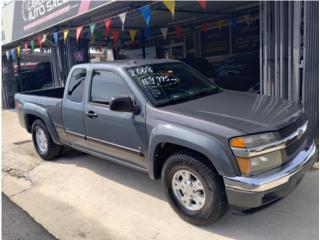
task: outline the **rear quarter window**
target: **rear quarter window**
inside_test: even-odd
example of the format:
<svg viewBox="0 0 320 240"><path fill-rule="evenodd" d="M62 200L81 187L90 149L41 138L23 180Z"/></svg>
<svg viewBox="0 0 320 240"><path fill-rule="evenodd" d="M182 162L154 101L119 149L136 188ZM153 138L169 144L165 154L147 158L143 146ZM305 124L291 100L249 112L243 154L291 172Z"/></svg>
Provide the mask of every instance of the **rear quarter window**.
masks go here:
<svg viewBox="0 0 320 240"><path fill-rule="evenodd" d="M84 89L84 85L87 73L86 69L76 69L72 72L71 76L68 89L67 97L70 101L75 102L82 102L83 98Z"/></svg>

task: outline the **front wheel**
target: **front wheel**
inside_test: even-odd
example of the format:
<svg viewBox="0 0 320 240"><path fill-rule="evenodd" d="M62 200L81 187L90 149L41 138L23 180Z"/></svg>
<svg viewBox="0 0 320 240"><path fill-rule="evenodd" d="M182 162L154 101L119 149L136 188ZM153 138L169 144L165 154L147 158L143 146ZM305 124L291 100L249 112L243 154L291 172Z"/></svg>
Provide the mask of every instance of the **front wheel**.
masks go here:
<svg viewBox="0 0 320 240"><path fill-rule="evenodd" d="M187 150L183 150L172 155L168 158L162 170L162 180L166 196L171 206L180 217L191 224L200 225L207 225L212 223L219 219L228 209L228 205L223 183L221 178L214 169L212 169L202 162L203 156Z"/></svg>
<svg viewBox="0 0 320 240"><path fill-rule="evenodd" d="M37 152L42 159L47 160L51 160L61 155L62 151L62 146L55 144L51 137L51 136L45 124L40 120L35 120L32 126L32 137L33 143Z"/></svg>

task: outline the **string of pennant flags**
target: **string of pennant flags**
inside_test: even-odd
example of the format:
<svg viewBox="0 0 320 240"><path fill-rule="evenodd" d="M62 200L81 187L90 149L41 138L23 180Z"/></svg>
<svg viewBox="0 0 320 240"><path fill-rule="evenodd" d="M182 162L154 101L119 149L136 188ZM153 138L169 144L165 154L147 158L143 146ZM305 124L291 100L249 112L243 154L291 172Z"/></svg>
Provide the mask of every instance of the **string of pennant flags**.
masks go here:
<svg viewBox="0 0 320 240"><path fill-rule="evenodd" d="M86 25L79 26L74 28L65 29L62 31L56 31L52 33L52 36L55 44L58 44L59 36L62 32L63 39L65 43L68 38L70 30L75 30L76 41L78 42L83 31L84 27L89 27L90 36L93 40L95 31L96 24L104 22L105 28L105 34L109 35L111 33L113 44L117 43L120 38L120 31L111 31L112 19L119 18L121 22L121 29L123 33L127 14L135 10L130 10L116 16L110 17L101 21L97 21L97 22ZM143 17L146 25L145 34L145 38L150 36L151 7L152 3L139 8L138 7L138 11ZM175 16L175 0L163 0L163 3L170 13L173 20ZM18 47L5 51L8 60L11 54L13 59L21 56L21 46L16 46ZM43 34L37 34L36 40L41 50L43 46L47 39L48 33ZM31 51L34 51L35 47L35 40L33 39L28 42L24 42L23 45L24 51L28 51L29 46L31 47ZM128 29L129 36L132 43L135 41L137 34L137 29ZM181 38L183 30L181 25L175 25L175 32L176 38ZM225 23L225 20L218 20L214 22L218 30L221 30ZM163 38L166 39L168 34L168 27L161 27L160 31ZM207 7L207 0L197 0L202 9L205 11ZM207 32L209 27L209 22L203 22L201 25L201 29L203 32ZM252 23L253 19L251 15L247 15L243 17L248 26ZM230 22L234 30L236 27L237 21L237 17L233 16Z"/></svg>

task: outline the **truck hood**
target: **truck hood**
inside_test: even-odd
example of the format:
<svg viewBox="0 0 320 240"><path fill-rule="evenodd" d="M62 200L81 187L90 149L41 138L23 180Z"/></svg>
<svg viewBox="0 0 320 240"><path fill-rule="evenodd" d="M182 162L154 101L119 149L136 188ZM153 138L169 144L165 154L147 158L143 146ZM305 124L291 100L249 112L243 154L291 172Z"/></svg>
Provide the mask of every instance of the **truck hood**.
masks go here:
<svg viewBox="0 0 320 240"><path fill-rule="evenodd" d="M274 131L284 127L295 121L302 113L302 112L298 104L283 99L250 93L249 93L224 90L220 92L206 97L180 103L166 106L161 109L163 110L183 115L228 127L232 129L238 130L248 134L269 131Z"/></svg>

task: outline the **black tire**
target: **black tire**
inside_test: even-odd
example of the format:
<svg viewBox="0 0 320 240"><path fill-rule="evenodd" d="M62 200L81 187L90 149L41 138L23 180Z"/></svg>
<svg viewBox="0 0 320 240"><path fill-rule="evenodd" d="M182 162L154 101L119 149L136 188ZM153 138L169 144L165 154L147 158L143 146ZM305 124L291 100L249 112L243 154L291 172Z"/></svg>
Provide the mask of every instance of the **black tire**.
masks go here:
<svg viewBox="0 0 320 240"><path fill-rule="evenodd" d="M204 156L188 150L182 150L170 156L165 163L162 170L162 182L166 196L170 205L179 216L184 220L192 224L202 226L211 224L219 219L229 208L223 182L222 178L218 174L215 169L209 167L202 161ZM174 175L179 170L187 170L197 176L201 182L206 193L206 200L203 206L198 210L190 210L188 209L180 203L173 192L172 185L172 179Z"/></svg>
<svg viewBox="0 0 320 240"><path fill-rule="evenodd" d="M47 160L53 160L53 159L58 157L61 155L63 148L62 146L55 144L46 126L42 121L38 119L33 122L32 129L32 138L34 146L37 152L42 159ZM47 146L48 146L46 151L41 151L37 143L36 137L36 133L39 128L41 128L43 131L45 135L47 142Z"/></svg>

